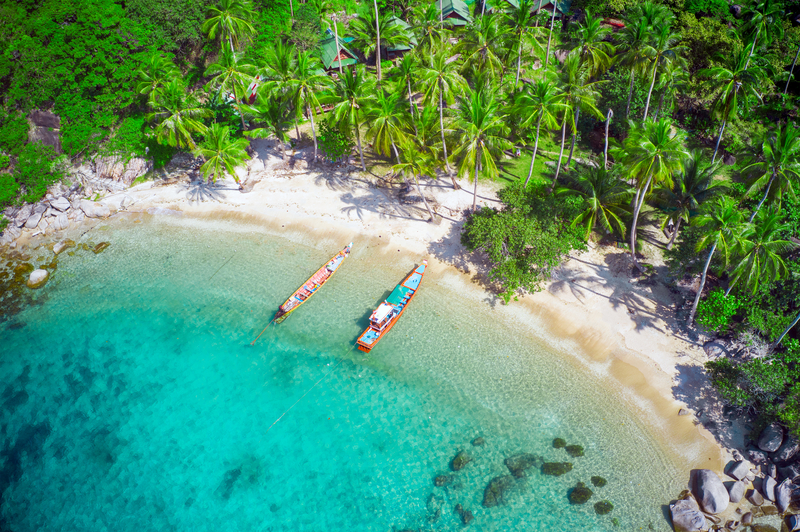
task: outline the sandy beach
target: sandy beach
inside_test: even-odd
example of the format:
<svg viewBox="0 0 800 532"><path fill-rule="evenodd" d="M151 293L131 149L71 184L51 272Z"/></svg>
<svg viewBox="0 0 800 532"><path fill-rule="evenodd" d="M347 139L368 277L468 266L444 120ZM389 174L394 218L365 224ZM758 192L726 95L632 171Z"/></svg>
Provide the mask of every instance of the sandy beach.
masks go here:
<svg viewBox="0 0 800 532"><path fill-rule="evenodd" d="M256 156L238 173L249 191L243 194L231 178L211 185L195 181L164 185L149 181L99 200L113 211L138 217L179 215L211 219L241 220L285 237L320 241L353 239L358 247L366 243L389 258L399 252L429 257L436 282L454 284L468 297L492 306L499 319L514 320L549 343L555 342L577 364L604 377L634 407L674 459L688 470L699 466L720 471L729 455L727 448L743 445L743 430L727 421L702 372L702 365L707 358L700 340L686 336L675 319L675 307L684 303L684 296L660 281L640 283L625 270L624 251L590 242L588 251L574 255L556 271L544 290L506 305L486 287L486 266L459 243L465 212L472 207L472 184L460 179L461 190L454 190L448 178L422 182L422 190L438 217L433 224L415 189L404 197L399 182L389 186L382 177L323 165L310 169L290 167L270 141L254 141ZM478 187L478 205L496 207L498 183L481 183ZM25 231L18 244L32 243L30 231ZM86 219L81 233L99 221ZM59 240L62 234L44 238ZM684 408L690 415L677 415Z"/></svg>

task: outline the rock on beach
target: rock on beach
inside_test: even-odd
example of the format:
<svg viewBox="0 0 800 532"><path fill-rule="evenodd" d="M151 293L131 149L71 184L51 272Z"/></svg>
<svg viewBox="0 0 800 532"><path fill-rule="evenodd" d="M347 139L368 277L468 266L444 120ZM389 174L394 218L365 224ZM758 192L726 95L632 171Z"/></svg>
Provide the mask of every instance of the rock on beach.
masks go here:
<svg viewBox="0 0 800 532"><path fill-rule="evenodd" d="M712 514L717 514L723 512L728 506L730 499L729 493L720 479L714 471L705 469L695 471L694 488L694 494L703 510L707 513Z"/></svg>
<svg viewBox="0 0 800 532"><path fill-rule="evenodd" d="M763 451L769 453L775 452L780 448L783 441L783 429L778 423L773 423L765 427L760 436L758 442L758 447Z"/></svg>
<svg viewBox="0 0 800 532"><path fill-rule="evenodd" d="M42 269L36 269L31 273L27 282L27 286L30 288L35 289L39 288L44 285L49 277L49 271Z"/></svg>
<svg viewBox="0 0 800 532"><path fill-rule="evenodd" d="M800 440L796 437L790 434L784 441L779 449L775 453L773 456L773 461L778 464L786 463L792 460L800 450Z"/></svg>
<svg viewBox="0 0 800 532"><path fill-rule="evenodd" d="M765 499L772 501L775 501L775 492L777 485L777 483L774 478L770 476L766 476L763 480L762 487L762 493Z"/></svg>
<svg viewBox="0 0 800 532"><path fill-rule="evenodd" d="M691 498L687 498L670 505L670 511L673 525L675 532L696 532L708 529L706 519L700 510L696 501Z"/></svg>
<svg viewBox="0 0 800 532"><path fill-rule="evenodd" d="M744 496L746 489L746 485L743 481L739 480L731 485L729 488L729 495L731 503L737 503L741 501Z"/></svg>
<svg viewBox="0 0 800 532"><path fill-rule="evenodd" d="M729 468L728 475L736 480L743 480L746 476L750 469L750 464L745 461L736 462Z"/></svg>

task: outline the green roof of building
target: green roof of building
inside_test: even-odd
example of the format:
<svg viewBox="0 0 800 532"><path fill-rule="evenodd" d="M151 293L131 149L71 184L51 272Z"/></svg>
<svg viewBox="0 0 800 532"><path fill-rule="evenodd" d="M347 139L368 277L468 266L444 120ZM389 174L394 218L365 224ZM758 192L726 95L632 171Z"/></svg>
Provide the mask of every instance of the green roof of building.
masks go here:
<svg viewBox="0 0 800 532"><path fill-rule="evenodd" d="M549 6L555 3L557 11L563 14L565 14L569 12L571 6L572 0L558 0L555 2L552 0L539 0L538 3L534 5L534 11L537 11L541 9Z"/></svg>
<svg viewBox="0 0 800 532"><path fill-rule="evenodd" d="M470 14L469 9L463 0L437 0L437 5L442 12L443 18L447 19L455 26L463 26L473 21L472 17Z"/></svg>
<svg viewBox="0 0 800 532"><path fill-rule="evenodd" d="M407 51L417 46L418 42L416 37L411 28L405 21L393 15L389 20L390 24L397 24L406 32L409 38L409 44L401 44L391 47L387 47L387 51L393 52L400 51Z"/></svg>
<svg viewBox="0 0 800 532"><path fill-rule="evenodd" d="M320 41L319 46L321 60L326 70L327 69L338 68L339 63L336 59L340 52L336 48L336 37L330 37ZM339 49L352 57L341 61L342 66L357 64L358 62L354 53L344 46L342 39L339 39Z"/></svg>

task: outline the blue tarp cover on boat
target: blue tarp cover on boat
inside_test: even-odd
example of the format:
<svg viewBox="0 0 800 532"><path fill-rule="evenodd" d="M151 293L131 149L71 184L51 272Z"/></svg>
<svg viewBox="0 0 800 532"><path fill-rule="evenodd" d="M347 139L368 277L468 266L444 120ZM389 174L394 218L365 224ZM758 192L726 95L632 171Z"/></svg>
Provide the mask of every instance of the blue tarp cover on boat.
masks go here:
<svg viewBox="0 0 800 532"><path fill-rule="evenodd" d="M378 337L378 333L372 329L369 329L358 339L362 342L366 344L371 344L376 341Z"/></svg>
<svg viewBox="0 0 800 532"><path fill-rule="evenodd" d="M386 302L392 305L400 305L403 303L403 299L410 296L414 291L401 285L398 285L392 292L386 300Z"/></svg>
<svg viewBox="0 0 800 532"><path fill-rule="evenodd" d="M412 276L408 278L408 280L403 283L402 286L415 290L419 287L419 284L421 280L422 276L420 273L415 272Z"/></svg>

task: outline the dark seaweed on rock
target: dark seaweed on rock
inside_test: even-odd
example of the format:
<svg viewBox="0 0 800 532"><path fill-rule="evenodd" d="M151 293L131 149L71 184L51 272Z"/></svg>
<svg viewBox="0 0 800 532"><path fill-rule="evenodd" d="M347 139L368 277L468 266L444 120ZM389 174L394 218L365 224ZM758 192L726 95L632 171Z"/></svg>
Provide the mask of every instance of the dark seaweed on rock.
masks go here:
<svg viewBox="0 0 800 532"><path fill-rule="evenodd" d="M592 476L591 479L592 484L596 487L603 487L607 484L607 480L604 478L600 476Z"/></svg>
<svg viewBox="0 0 800 532"><path fill-rule="evenodd" d="M564 462L562 463L544 463L541 468L542 474L552 476L560 476L567 473L571 471L573 467L573 464L568 462Z"/></svg>
<svg viewBox="0 0 800 532"><path fill-rule="evenodd" d="M580 504L584 504L593 496L593 491L589 488L582 482L578 482L576 486L569 491L568 496L570 504L576 505Z"/></svg>
<svg viewBox="0 0 800 532"><path fill-rule="evenodd" d="M583 446L579 445L568 445L564 448L570 456L575 457L580 457L584 456L584 450Z"/></svg>
<svg viewBox="0 0 800 532"><path fill-rule="evenodd" d="M553 441L553 447L557 449L566 447L566 442L564 439L560 438L555 438Z"/></svg>
<svg viewBox="0 0 800 532"><path fill-rule="evenodd" d="M611 512L614 507L612 503L608 501L602 501L595 503L594 507L595 511L598 515L605 515Z"/></svg>

